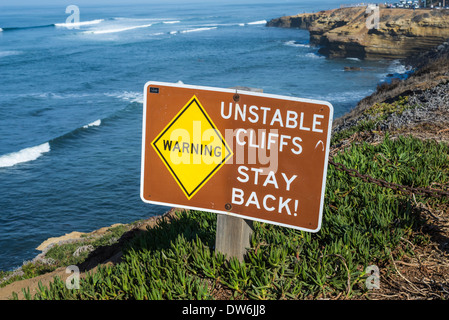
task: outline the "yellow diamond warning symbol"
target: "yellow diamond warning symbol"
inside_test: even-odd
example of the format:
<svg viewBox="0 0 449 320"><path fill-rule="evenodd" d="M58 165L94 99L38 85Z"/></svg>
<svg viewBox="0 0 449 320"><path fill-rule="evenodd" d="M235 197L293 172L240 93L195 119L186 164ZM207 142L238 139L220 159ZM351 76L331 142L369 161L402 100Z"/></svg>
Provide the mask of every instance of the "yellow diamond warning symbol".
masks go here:
<svg viewBox="0 0 449 320"><path fill-rule="evenodd" d="M151 143L154 148L180 187L188 199L191 199L224 164L234 154L220 132L214 124L196 96L194 95L180 111Z"/></svg>

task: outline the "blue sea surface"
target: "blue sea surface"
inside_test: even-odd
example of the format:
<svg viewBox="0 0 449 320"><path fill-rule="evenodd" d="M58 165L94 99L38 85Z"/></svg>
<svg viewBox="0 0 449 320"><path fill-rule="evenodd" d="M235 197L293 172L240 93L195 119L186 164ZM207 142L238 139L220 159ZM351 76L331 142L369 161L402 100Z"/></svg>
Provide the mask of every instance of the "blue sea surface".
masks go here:
<svg viewBox="0 0 449 320"><path fill-rule="evenodd" d="M373 92L380 81L400 66L383 61L362 61L355 59L328 59L318 54L318 48L310 45L308 32L304 30L265 27L265 22L275 17L338 7L339 1L322 1L234 2L170 3L95 5L95 1L79 7L81 24L73 30L67 22L66 5L31 5L19 6L0 4L0 270L12 270L39 253L35 248L46 239L74 231L87 232L116 223L128 223L164 213L167 207L144 204L140 198L141 133L144 84L150 80L219 87L248 86L262 89L267 93L325 100L333 103L336 118L353 108L359 100ZM362 67L361 72L344 72L344 66Z"/></svg>

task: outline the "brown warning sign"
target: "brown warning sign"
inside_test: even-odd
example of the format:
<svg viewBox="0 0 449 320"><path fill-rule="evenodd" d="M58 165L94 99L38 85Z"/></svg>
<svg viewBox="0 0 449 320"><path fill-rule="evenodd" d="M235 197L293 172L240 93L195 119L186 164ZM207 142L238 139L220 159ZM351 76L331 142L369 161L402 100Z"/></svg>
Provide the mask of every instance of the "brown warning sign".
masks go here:
<svg viewBox="0 0 449 320"><path fill-rule="evenodd" d="M321 226L333 108L328 102L274 95L238 90L156 82L148 82L145 87L143 120L141 185L141 199L148 203L207 211L236 216L312 232L318 231Z"/></svg>

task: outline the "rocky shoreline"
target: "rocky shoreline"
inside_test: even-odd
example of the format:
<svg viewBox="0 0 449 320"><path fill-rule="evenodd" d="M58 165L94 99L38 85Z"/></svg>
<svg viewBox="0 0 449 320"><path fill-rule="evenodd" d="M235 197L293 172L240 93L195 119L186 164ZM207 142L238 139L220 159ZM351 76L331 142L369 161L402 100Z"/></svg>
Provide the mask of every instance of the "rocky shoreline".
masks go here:
<svg viewBox="0 0 449 320"><path fill-rule="evenodd" d="M379 85L373 94L361 100L354 109L334 121L333 134L337 133L365 122L374 121L376 128L380 131L401 132L401 134L421 131L423 127L427 126L426 132L435 134L434 138L439 141L444 140L449 141L448 133L449 123L449 43L446 42L422 54L403 61L415 70L405 80L394 80L390 83Z"/></svg>
<svg viewBox="0 0 449 320"><path fill-rule="evenodd" d="M367 7L349 7L311 13L307 13L273 19L267 22L266 26L271 27L297 28L308 30L310 34L310 43L320 47L320 53L330 57L352 57L362 59L405 59L426 51L443 43L449 38L449 10L409 9L392 9L379 6L379 22L376 27L367 29L367 19L371 18L372 14L367 12Z"/></svg>

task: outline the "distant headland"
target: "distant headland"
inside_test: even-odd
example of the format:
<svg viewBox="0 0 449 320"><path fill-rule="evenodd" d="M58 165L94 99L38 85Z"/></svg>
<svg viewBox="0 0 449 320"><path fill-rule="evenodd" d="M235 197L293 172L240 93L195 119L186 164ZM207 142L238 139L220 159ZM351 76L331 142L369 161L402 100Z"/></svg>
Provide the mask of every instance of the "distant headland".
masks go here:
<svg viewBox="0 0 449 320"><path fill-rule="evenodd" d="M352 57L362 59L405 59L429 50L446 42L449 37L449 11L445 8L423 8L409 7L406 2L406 7L400 7L396 4L384 5L362 5L344 6L340 8L312 13L306 13L273 19L267 22L267 27L279 27L307 29L310 33L310 43L321 47L320 53L330 57Z"/></svg>

